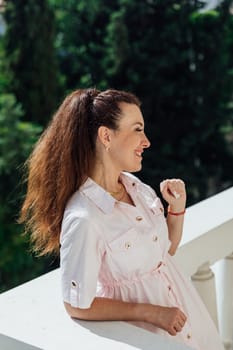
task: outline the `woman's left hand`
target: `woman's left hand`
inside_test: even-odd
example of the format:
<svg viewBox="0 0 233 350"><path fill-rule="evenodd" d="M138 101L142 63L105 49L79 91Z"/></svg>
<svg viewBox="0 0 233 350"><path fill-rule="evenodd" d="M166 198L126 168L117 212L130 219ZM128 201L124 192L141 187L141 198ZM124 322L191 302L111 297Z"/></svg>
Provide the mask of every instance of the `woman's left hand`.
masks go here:
<svg viewBox="0 0 233 350"><path fill-rule="evenodd" d="M160 183L160 190L162 195L164 199L169 205L170 209L177 212L182 211L184 210L186 203L186 193L185 186L184 182L180 179L166 179Z"/></svg>

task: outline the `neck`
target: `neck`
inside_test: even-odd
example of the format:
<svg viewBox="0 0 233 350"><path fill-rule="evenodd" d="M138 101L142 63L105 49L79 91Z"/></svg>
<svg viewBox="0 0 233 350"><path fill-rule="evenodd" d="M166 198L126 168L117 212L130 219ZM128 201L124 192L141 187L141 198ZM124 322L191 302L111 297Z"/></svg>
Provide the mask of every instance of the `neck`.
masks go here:
<svg viewBox="0 0 233 350"><path fill-rule="evenodd" d="M120 179L120 174L121 172L108 165L107 169L103 164L99 165L97 164L94 168L90 176L96 183L102 187L108 192L111 194L116 194L122 191L122 185Z"/></svg>

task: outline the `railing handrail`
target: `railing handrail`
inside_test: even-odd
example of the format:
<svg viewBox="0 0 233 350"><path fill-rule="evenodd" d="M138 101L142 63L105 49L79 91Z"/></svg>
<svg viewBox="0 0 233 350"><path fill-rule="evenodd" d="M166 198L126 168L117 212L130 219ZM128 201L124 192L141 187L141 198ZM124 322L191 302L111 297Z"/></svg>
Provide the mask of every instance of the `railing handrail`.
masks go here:
<svg viewBox="0 0 233 350"><path fill-rule="evenodd" d="M95 350L100 348L104 350L140 350L153 350L155 347L161 350L191 350L188 346L181 344L134 326L125 322L96 322L72 320L66 313L62 304L62 298L60 292L60 268L53 271L22 285L0 295L0 348L6 350L42 350L62 350L66 349L73 350L81 349L90 350Z"/></svg>
<svg viewBox="0 0 233 350"><path fill-rule="evenodd" d="M0 295L0 349L4 346L4 350L28 350L33 348L53 350L60 350L66 348L70 350L80 348L87 350L93 350L100 347L104 349L119 350L119 345L122 350L132 349L150 350L155 347L161 350L183 350L189 350L187 346L179 344L169 339L157 335L123 322L85 322L71 320L67 315L62 304L62 299L60 289L60 271L58 269ZM205 200L187 209L184 228L184 235L176 257L177 261L188 275L192 275L199 266L207 261L211 262L224 257L233 250L233 187Z"/></svg>
<svg viewBox="0 0 233 350"><path fill-rule="evenodd" d="M183 237L179 248L176 254L175 258L177 262L186 274L189 276L193 275L198 267L207 262L212 264L232 253L233 249L233 187L222 192L200 202L188 208L185 216ZM211 247L211 249L207 249L207 247Z"/></svg>
<svg viewBox="0 0 233 350"><path fill-rule="evenodd" d="M197 203L189 207L186 212L185 216L183 237L181 242L181 246L218 227L224 224L233 219L233 187L230 188Z"/></svg>

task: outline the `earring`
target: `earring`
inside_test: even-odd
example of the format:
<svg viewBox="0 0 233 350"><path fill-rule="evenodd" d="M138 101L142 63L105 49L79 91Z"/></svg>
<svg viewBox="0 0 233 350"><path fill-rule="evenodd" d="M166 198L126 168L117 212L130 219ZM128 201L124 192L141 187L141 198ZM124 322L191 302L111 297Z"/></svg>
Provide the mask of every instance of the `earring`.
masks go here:
<svg viewBox="0 0 233 350"><path fill-rule="evenodd" d="M107 146L105 148L107 153L110 149L110 148L111 147Z"/></svg>

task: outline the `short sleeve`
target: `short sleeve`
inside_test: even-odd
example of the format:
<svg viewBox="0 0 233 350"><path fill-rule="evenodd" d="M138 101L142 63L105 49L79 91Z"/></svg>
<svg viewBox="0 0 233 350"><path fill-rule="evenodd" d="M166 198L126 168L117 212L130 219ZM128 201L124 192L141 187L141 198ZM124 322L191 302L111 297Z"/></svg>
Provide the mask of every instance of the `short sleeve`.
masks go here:
<svg viewBox="0 0 233 350"><path fill-rule="evenodd" d="M76 217L78 216L71 212L66 214L63 220L60 241L60 257L61 277L63 300L68 303L73 307L86 308L90 307L96 295L98 279L98 276L104 251L104 244L98 231L91 222L91 220L84 216Z"/></svg>

